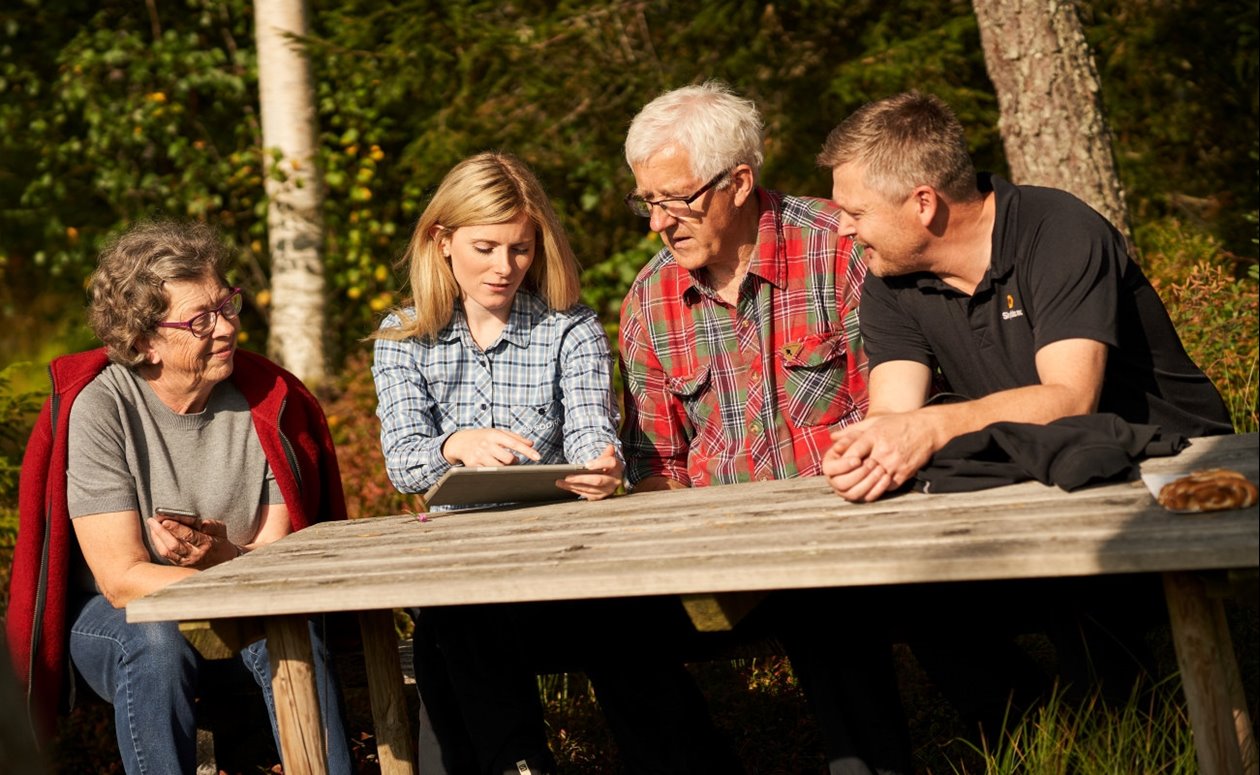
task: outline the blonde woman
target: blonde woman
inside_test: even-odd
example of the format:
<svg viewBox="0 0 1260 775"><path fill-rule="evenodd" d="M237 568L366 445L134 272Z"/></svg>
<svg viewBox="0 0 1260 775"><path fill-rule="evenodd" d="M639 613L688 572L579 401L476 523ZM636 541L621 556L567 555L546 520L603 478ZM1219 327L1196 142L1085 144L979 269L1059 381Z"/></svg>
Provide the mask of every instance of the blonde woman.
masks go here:
<svg viewBox="0 0 1260 775"><path fill-rule="evenodd" d="M538 180L520 160L503 153L482 153L460 162L445 177L418 221L406 255L411 303L389 314L375 333L374 378L377 390L382 445L389 478L401 492L424 492L451 466L586 462L589 473L568 476L557 485L588 500L609 497L621 483L624 469L616 434L618 420L607 338L593 310L577 303L579 288L577 261ZM556 630L541 623L555 614L547 605L445 607L417 612L414 659L421 700L421 770L427 772L542 773L554 770L528 645L502 634Z"/></svg>
<svg viewBox="0 0 1260 775"><path fill-rule="evenodd" d="M520 160L503 153L483 153L460 162L447 174L420 218L406 255L412 304L389 314L376 333L374 373L388 476L400 492L424 492L451 466L503 465L521 463L586 463L590 473L567 476L558 486L590 500L609 496L621 483L623 467L618 448L616 400L611 388L611 360L607 338L593 310L577 303L579 288L577 261L538 180Z"/></svg>

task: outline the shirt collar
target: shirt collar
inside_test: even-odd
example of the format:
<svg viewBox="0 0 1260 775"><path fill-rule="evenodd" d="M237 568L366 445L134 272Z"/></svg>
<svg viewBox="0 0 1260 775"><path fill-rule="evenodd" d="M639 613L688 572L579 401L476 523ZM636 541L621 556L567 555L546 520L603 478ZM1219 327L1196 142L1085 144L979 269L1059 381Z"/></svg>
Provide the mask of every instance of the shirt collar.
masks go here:
<svg viewBox="0 0 1260 775"><path fill-rule="evenodd" d="M490 349L498 346L499 342L507 342L522 348L528 348L530 341L531 332L549 310L548 306L540 297L529 291L520 288L515 295L505 328ZM437 335L437 339L443 342L463 341L469 347L474 345L462 304L456 303L454 308L451 320Z"/></svg>
<svg viewBox="0 0 1260 775"><path fill-rule="evenodd" d="M1016 253L1014 249L1007 250L999 240L1005 236L1015 234L1014 222L1018 215L1019 189L994 173L978 173L977 186L981 193L986 194L992 191L995 195L995 214L990 257L990 265L972 295L976 296L990 288L993 283L1005 279L1015 268ZM933 274L925 272L908 276L919 289L931 288L956 293L960 293Z"/></svg>
<svg viewBox="0 0 1260 775"><path fill-rule="evenodd" d="M994 213L994 225L992 238L990 274L996 278L1010 272L1017 257L1017 251L1013 248L1007 249L1000 239L1013 241L1017 233L1016 222L1019 213L1020 189L998 175L982 172L978 177L978 188L983 193L993 192L995 196Z"/></svg>
<svg viewBox="0 0 1260 775"><path fill-rule="evenodd" d="M783 235L781 214L782 194L758 186L755 191L759 208L759 218L757 240L753 248L747 274L758 276L781 289L786 268L786 242ZM684 298L691 302L698 300L697 294L716 299L716 294L708 284L697 279L691 271L683 271L680 280L680 288Z"/></svg>
<svg viewBox="0 0 1260 775"><path fill-rule="evenodd" d="M782 194L757 187L757 194L761 209L758 230L758 238L748 272L759 276L776 287L782 289L786 272L787 246L782 227Z"/></svg>
<svg viewBox="0 0 1260 775"><path fill-rule="evenodd" d="M988 271L977 287L975 293L979 293L989 290L993 284L1002 281L1014 271L1017 252L1014 248L1008 249L999 240L1013 237L1017 232L1015 224L1018 214L1019 192L1018 188L999 176L991 173L980 173L977 177L977 186L982 195L992 191L995 196L995 205L993 233L991 237L990 264Z"/></svg>

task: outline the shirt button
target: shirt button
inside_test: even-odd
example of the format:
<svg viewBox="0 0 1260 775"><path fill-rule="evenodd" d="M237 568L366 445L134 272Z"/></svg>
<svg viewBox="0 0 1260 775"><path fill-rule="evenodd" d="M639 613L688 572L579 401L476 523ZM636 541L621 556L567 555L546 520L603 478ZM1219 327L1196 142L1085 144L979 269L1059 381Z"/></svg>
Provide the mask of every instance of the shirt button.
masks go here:
<svg viewBox="0 0 1260 775"><path fill-rule="evenodd" d="M756 420L749 424L749 429L750 433L755 434L760 434L763 429L762 423Z"/></svg>
<svg viewBox="0 0 1260 775"><path fill-rule="evenodd" d="M771 474L767 472L762 472L756 475L757 481L769 481L773 479Z"/></svg>

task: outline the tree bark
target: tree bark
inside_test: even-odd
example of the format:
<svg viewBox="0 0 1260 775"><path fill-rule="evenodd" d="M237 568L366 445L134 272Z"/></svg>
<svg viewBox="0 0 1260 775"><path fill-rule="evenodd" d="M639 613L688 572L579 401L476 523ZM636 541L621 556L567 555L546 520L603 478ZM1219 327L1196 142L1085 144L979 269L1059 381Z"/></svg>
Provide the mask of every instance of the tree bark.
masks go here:
<svg viewBox="0 0 1260 775"><path fill-rule="evenodd" d="M318 134L313 85L309 62L296 38L307 35L310 28L305 0L256 0L255 17L266 188L268 199L268 227L271 262L272 305L268 354L310 386L321 382L327 374L324 343L325 313L325 282L323 268L322 182L316 162Z"/></svg>
<svg viewBox="0 0 1260 775"><path fill-rule="evenodd" d="M1131 227L1103 109L1099 76L1073 0L973 0L988 72L996 91L1000 113L999 126L1013 182L1053 187L1069 191L1088 203L1119 229L1131 245Z"/></svg>

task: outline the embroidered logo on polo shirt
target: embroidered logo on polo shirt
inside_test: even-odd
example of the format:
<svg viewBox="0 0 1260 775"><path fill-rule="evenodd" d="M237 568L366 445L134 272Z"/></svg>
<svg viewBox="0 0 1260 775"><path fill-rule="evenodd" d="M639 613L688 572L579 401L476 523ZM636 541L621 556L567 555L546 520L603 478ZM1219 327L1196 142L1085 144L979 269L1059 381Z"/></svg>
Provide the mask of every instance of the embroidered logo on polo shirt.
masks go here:
<svg viewBox="0 0 1260 775"><path fill-rule="evenodd" d="M1015 299L1012 294L1007 294L1005 298L1006 302L1007 310L1002 312L1002 320L1008 320L1020 317L1024 315L1023 309L1014 309L1015 303Z"/></svg>

